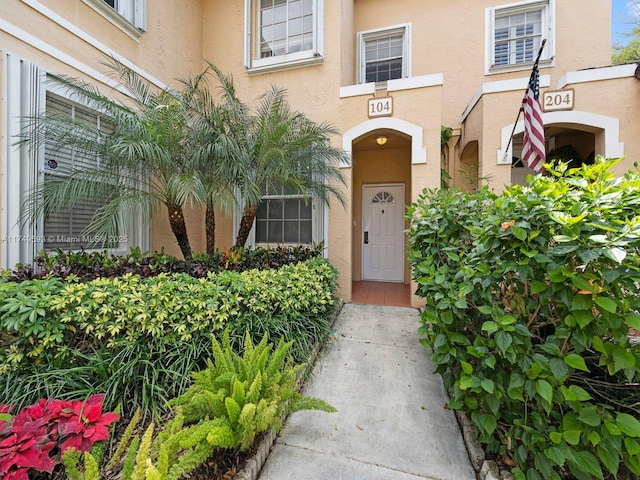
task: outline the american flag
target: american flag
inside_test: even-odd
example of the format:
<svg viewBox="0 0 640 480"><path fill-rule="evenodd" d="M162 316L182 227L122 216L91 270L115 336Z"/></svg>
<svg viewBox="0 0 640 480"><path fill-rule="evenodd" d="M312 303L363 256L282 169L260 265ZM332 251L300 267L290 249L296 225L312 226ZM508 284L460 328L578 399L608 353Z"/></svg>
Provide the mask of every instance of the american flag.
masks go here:
<svg viewBox="0 0 640 480"><path fill-rule="evenodd" d="M529 84L524 96L521 109L524 113L524 132L523 139L522 160L532 169L537 173L545 172L542 164L545 162L545 148L544 127L542 119L542 111L539 99L539 74L537 62L533 68Z"/></svg>

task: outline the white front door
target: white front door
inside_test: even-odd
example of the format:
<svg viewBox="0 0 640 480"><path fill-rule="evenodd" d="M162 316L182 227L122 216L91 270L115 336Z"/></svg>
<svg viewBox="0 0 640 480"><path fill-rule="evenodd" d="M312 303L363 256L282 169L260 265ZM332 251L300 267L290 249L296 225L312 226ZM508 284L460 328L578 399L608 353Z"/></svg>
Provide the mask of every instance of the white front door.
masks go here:
<svg viewBox="0 0 640 480"><path fill-rule="evenodd" d="M404 185L400 184L392 185L364 185L363 190L363 229L362 233L363 251L363 280L393 281L398 282L404 281Z"/></svg>

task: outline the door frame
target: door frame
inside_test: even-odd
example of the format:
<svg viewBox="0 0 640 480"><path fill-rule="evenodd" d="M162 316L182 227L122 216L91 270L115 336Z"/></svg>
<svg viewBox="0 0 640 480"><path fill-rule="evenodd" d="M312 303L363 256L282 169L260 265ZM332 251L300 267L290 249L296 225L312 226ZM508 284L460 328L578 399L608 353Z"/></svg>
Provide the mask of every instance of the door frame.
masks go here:
<svg viewBox="0 0 640 480"><path fill-rule="evenodd" d="M365 199L365 189L373 187L375 188L390 187L401 187L402 192L401 195L401 210L402 218L404 218L406 187L405 182L398 182L394 183L390 182L385 182L381 183L372 183L362 184L361 199L362 207L361 218L360 241L362 246L361 253L361 279L364 281L383 281L381 280L373 280L365 278L365 258L364 239L365 217L365 213L367 206ZM403 252L400 268L402 272L402 280L386 280L389 282L400 283L404 283L405 273L405 256ZM402 228L400 232L402 233L402 251L405 252L405 241L404 228Z"/></svg>

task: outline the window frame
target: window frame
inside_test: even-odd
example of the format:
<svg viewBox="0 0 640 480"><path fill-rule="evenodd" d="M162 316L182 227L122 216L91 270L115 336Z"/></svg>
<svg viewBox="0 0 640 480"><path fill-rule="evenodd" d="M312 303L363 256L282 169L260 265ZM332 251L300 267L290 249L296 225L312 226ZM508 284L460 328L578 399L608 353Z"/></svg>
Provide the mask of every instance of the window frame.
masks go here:
<svg viewBox="0 0 640 480"><path fill-rule="evenodd" d="M116 8L112 7L104 0L81 0L86 4L132 38L138 40L145 32L147 27L146 20L146 0L115 0ZM126 12L132 10L131 15Z"/></svg>
<svg viewBox="0 0 640 480"><path fill-rule="evenodd" d="M71 215L67 224L69 232L65 234L47 233L47 219L42 218L38 220L37 228L42 234L37 237L41 240L38 244L39 249L48 252L54 251L58 248L75 251L99 251L106 250L114 254L123 254L127 252L131 243L126 236L115 235L114 239L124 239L117 242L117 247L111 246L109 241L101 244L85 241L81 232L74 234L72 225L75 211L70 211ZM65 91L52 86L46 86L44 90L44 111L46 113L50 99L66 108L70 108L71 120L77 119L79 114L90 115L95 118L96 125L100 129L108 118L103 114L75 100L69 98ZM68 177L70 173L63 170L56 172L55 170L58 166L51 168L48 164L47 156L48 146L46 138L41 152L37 159L39 175L37 181L42 184L46 181L47 176L60 178ZM72 161L79 160L76 153L72 148L69 153ZM70 242L58 242L57 239L67 237ZM98 169L101 164L101 158L96 159ZM46 247L46 243L55 243L51 246ZM65 214L67 212L59 212L58 216ZM132 231L131 224L127 230ZM75 169L75 164L70 167ZM75 243L72 239L76 239Z"/></svg>
<svg viewBox="0 0 640 480"><path fill-rule="evenodd" d="M314 194L306 197L311 204L311 224L312 228L310 244L324 242L326 245L328 241L328 205ZM258 216L258 211L255 218L247 240L247 244L253 247L267 247L281 245L290 246L299 245L298 243L290 243L282 242L278 243L256 242L256 235ZM234 226L233 241L236 241L237 234L243 212L242 204L239 191L236 191L237 206L234 210ZM268 194L261 197L263 199L286 198L305 198L304 195L298 194ZM300 245L309 245L302 243ZM324 255L327 254L325 249Z"/></svg>
<svg viewBox="0 0 640 480"><path fill-rule="evenodd" d="M324 15L323 0L312 0L313 18L313 44L311 49L297 52L260 58L259 12L260 8L259 0L245 0L245 19L244 64L250 73L261 73L290 68L294 68L318 64L324 62L324 38L323 19Z"/></svg>
<svg viewBox="0 0 640 480"><path fill-rule="evenodd" d="M50 92L69 101L83 104L70 97L70 93L62 86L52 82L46 70L37 64L11 52L5 51L0 54L0 92L6 100L0 112L0 144L5 150L7 160L0 165L0 176L3 180L0 186L0 203L4 206L0 211L0 233L2 237L0 244L0 267L5 268L13 268L17 263L32 264L38 252L42 250L44 241L42 217L33 222L23 221L22 214L23 205L33 187L44 180L45 145L39 141L36 149L24 144L17 146L12 145L12 140L23 135L30 119L44 113L46 106L46 93ZM120 249L109 249L115 254L127 253L133 245L147 252L150 248L151 223L133 220L125 228L128 242L120 245ZM79 70L81 74L89 75L85 70Z"/></svg>
<svg viewBox="0 0 640 480"><path fill-rule="evenodd" d="M358 51L358 75L357 84L374 83L374 82L366 82L366 42L378 38L391 36L397 34L403 34L402 74L400 78L406 78L411 77L411 22L407 23L363 31L357 33ZM386 80L382 82L375 82L382 85L386 84Z"/></svg>
<svg viewBox="0 0 640 480"><path fill-rule="evenodd" d="M539 62L540 68L555 66L555 19L556 13L555 0L528 0L495 7L486 8L486 32L485 75L532 69L537 49L534 53L534 58L530 61L500 65L495 65L495 32L496 18L528 12L541 11L541 27L540 38L547 41Z"/></svg>
<svg viewBox="0 0 640 480"><path fill-rule="evenodd" d="M266 220L267 224L267 238L268 236L268 224L270 219L265 219L261 220L258 216L261 208L258 208L254 224L255 236L255 244L259 246L282 245L309 245L316 242L318 228L316 215L314 214L318 200L312 197L306 197L301 194L270 194L262 196L261 202L271 200L304 200L309 203L311 214L310 222L311 226L311 240L308 242L288 242L284 240L284 229L283 232L283 240L280 242L270 242L268 238L266 242L257 241L257 227L258 221ZM286 220L284 210L284 201L283 206L282 219L278 219L283 223L283 230L284 228L284 223ZM300 237L300 231L298 231L298 237ZM300 218L294 220L300 221Z"/></svg>

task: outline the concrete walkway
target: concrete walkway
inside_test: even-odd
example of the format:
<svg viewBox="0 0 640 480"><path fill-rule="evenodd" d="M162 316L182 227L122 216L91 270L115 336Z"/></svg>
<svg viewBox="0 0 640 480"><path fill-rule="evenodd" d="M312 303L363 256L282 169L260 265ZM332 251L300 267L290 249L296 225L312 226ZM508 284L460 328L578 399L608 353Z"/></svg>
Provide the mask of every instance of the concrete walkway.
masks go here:
<svg viewBox="0 0 640 480"><path fill-rule="evenodd" d="M307 411L292 414L259 476L259 480L413 480L422 479L447 480L471 480L475 478L454 413L444 408L447 401L440 376L433 374L434 368L429 359L430 353L418 341L419 316L417 310L410 308L345 304L334 326L336 336L323 350L313 370L313 377L304 390L305 395L322 398L337 408L339 413Z"/></svg>

